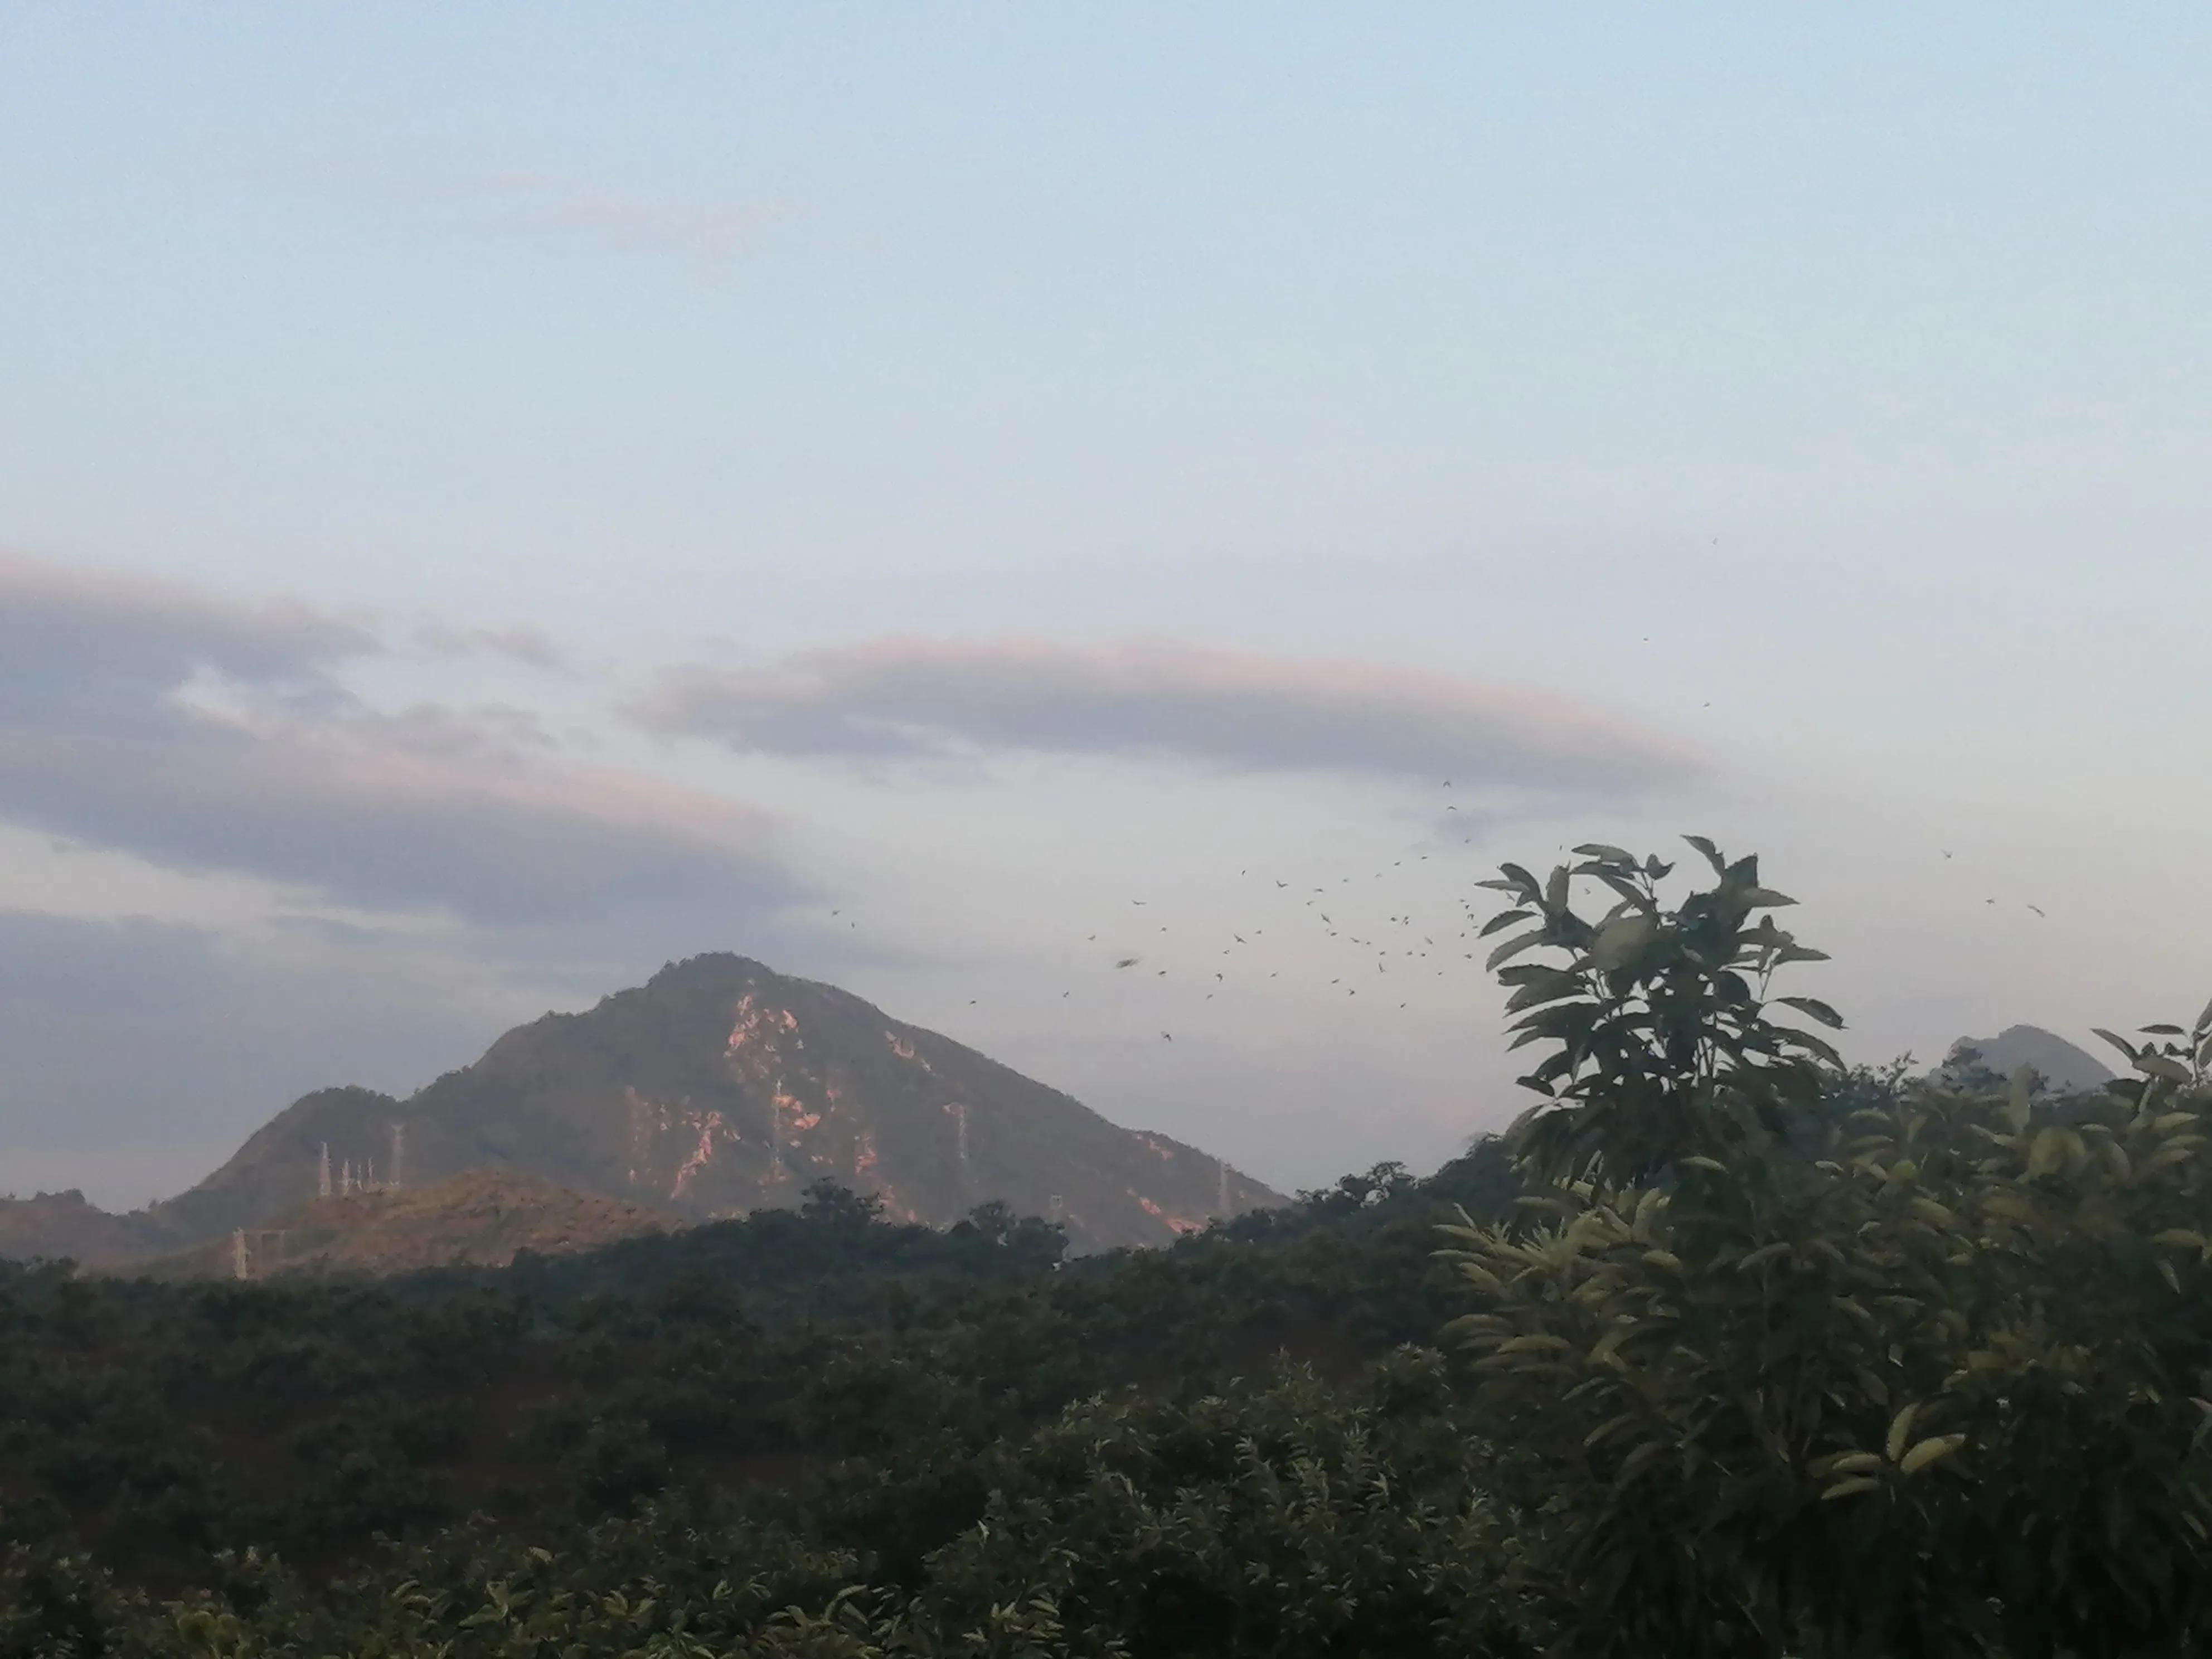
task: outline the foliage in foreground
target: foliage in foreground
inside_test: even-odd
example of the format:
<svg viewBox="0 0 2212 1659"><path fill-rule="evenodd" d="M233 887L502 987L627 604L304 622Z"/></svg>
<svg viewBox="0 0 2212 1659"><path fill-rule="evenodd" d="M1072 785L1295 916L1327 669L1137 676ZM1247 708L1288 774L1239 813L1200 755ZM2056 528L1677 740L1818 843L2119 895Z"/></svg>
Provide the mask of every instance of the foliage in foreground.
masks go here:
<svg viewBox="0 0 2212 1659"><path fill-rule="evenodd" d="M470 1659L560 1654L793 1656L962 1655L1109 1659L1138 1655L1516 1654L1528 1651L1530 1613L1510 1585L1513 1528L1481 1490L1479 1459L1449 1419L1450 1386L1434 1352L1407 1352L1385 1360L1356 1389L1333 1391L1301 1370L1263 1387L1176 1405L1132 1397L1080 1403L1020 1448L1000 1447L985 1461L990 1493L981 1517L934 1551L911 1590L882 1588L865 1556L754 1522L703 1522L677 1507L601 1524L562 1554L492 1532L450 1533L330 1586L313 1586L262 1558L226 1559L211 1586L166 1602L120 1585L82 1560L22 1551L0 1577L0 1656L197 1654L247 1659L291 1654L445 1655Z"/></svg>
<svg viewBox="0 0 2212 1659"><path fill-rule="evenodd" d="M1485 1431L1518 1449L1528 1487L1547 1492L1527 1545L1569 1607L1569 1646L1595 1654L2172 1654L2209 1633L2206 1425L2212 1413L2212 1243L2206 1239L2212 1012L2127 1050L2137 1074L2092 1099L2039 1101L2025 1073L1996 1095L1836 1073L1823 1044L1770 1021L1764 976L1780 963L1814 957L1755 912L1790 902L1705 843L1719 884L1670 913L1652 895L1662 866L1595 846L1542 886L1510 867L1503 884L1541 924L1500 951L1553 946L1567 960L1512 971L1523 1028L1558 1044L1531 1082L1547 1097L1523 1128L1525 1147L1559 1184L1522 1200L1523 1223L1453 1228L1456 1262L1480 1302L1450 1332L1474 1354ZM1621 898L1595 922L1574 915L1570 884L1588 876ZM1841 1023L1820 1002L1774 999L1828 1025Z"/></svg>

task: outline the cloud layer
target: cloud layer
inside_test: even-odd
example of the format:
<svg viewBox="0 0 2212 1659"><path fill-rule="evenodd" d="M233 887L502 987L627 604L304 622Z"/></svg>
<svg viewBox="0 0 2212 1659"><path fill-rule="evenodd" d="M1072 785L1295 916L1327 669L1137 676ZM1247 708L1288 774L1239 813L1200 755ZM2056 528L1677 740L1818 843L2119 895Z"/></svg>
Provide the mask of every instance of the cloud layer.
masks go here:
<svg viewBox="0 0 2212 1659"><path fill-rule="evenodd" d="M161 582L78 575L15 559L0 562L0 817L184 870L228 870L301 884L349 902L380 908L438 908L479 922L530 923L574 919L638 902L726 907L749 914L790 897L794 885L774 859L769 824L759 814L634 774L562 764L528 717L511 710L419 708L392 717L362 707L336 677L343 663L380 649L367 629L301 608L238 605Z"/></svg>
<svg viewBox="0 0 2212 1659"><path fill-rule="evenodd" d="M678 671L629 712L649 730L708 738L739 751L800 757L916 757L990 750L1167 757L1238 770L1305 770L1393 775L1580 793L1632 792L1679 779L1697 769L1687 750L1559 698L1459 678L1338 660L1297 659L1164 644L1081 648L1026 641L960 641L890 639L800 654L759 669Z"/></svg>

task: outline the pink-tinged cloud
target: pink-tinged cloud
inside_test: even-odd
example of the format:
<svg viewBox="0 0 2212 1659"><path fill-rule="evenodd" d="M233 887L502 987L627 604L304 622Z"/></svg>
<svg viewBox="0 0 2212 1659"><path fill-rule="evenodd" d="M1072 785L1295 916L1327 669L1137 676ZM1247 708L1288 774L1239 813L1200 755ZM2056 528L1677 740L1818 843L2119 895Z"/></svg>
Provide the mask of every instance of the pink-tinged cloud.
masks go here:
<svg viewBox="0 0 2212 1659"><path fill-rule="evenodd" d="M305 885L369 908L441 908L473 920L518 923L586 917L640 903L721 907L735 923L795 891L773 855L773 826L758 812L633 774L565 764L528 714L512 709L417 708L395 717L367 711L331 677L334 665L378 648L367 633L301 608L240 606L174 586L69 574L16 560L0 565L0 818L184 869L234 871ZM204 670L220 675L241 708L217 713L178 696Z"/></svg>
<svg viewBox="0 0 2212 1659"><path fill-rule="evenodd" d="M1384 774L1567 791L1620 793L1679 780L1698 769L1695 756L1674 743L1565 698L1540 691L1351 660L1292 658L1154 642L1092 649L1025 640L972 641L896 638L799 654L755 670L678 670L629 713L648 730L707 738L741 751L805 757L925 757L981 750L1159 757L1235 769Z"/></svg>

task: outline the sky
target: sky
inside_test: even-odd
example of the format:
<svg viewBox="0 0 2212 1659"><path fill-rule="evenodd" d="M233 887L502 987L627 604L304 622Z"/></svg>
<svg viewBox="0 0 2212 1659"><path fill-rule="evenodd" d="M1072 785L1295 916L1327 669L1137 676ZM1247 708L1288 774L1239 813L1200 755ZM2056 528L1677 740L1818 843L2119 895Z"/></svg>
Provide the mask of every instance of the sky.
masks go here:
<svg viewBox="0 0 2212 1659"><path fill-rule="evenodd" d="M1492 908L1475 881L1593 839L1671 856L1703 833L1801 902L1784 920L1832 957L1795 985L1844 1012L1844 1054L1875 1063L2027 1021L2069 1035L2191 1016L2212 992L2212 889L2201 872L2212 742L2212 15L2200 7L435 6L9 7L0 13L0 1182L132 1206L190 1185L299 1092L348 1081L404 1093L474 1058L504 1028L724 949L843 986L1139 1126L1192 1140L1287 1191L1388 1158L1425 1170L1520 1111L1499 994L1458 934Z"/></svg>

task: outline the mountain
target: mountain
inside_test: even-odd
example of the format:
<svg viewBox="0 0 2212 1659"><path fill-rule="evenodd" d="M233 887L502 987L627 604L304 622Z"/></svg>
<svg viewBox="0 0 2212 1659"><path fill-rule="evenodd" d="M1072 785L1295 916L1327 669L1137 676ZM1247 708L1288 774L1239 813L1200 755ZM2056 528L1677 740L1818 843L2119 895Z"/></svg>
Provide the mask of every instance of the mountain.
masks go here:
<svg viewBox="0 0 2212 1659"><path fill-rule="evenodd" d="M506 1267L521 1249L550 1255L597 1247L642 1234L670 1231L678 1224L664 1212L571 1190L514 1170L481 1170L445 1178L424 1187L363 1191L316 1199L240 1237L228 1233L178 1252L134 1264L134 1270L155 1278L234 1277L241 1265L252 1279L333 1273L382 1274L438 1267Z"/></svg>
<svg viewBox="0 0 2212 1659"><path fill-rule="evenodd" d="M1954 1046L1942 1069L1954 1075L1965 1070L1962 1061L1969 1050L1974 1056L1973 1063L2000 1076L2008 1076L2022 1063L2033 1068L2051 1088L2065 1093L2094 1091L2114 1078L2115 1073L2087 1051L2051 1032L2031 1025L2014 1024L1992 1038L1960 1038Z"/></svg>
<svg viewBox="0 0 2212 1659"><path fill-rule="evenodd" d="M338 1087L305 1096L252 1135L223 1166L190 1191L124 1218L138 1254L195 1246L285 1214L317 1193L325 1149L338 1188L400 1179L403 1188L479 1169L507 1170L691 1222L796 1205L810 1182L826 1178L881 1197L887 1216L942 1227L988 1200L1064 1222L1077 1249L1164 1243L1210 1218L1283 1203L1281 1195L1200 1151L1164 1135L1120 1128L1076 1101L940 1035L904 1024L836 987L779 975L752 959L717 953L666 966L644 987L617 993L580 1015L552 1014L503 1035L475 1064L442 1077L404 1102L368 1090ZM10 1225L0 1203L0 1250L60 1254L55 1244L23 1248L27 1224ZM74 1217L76 1232L89 1237L100 1224ZM84 1259L116 1261L106 1249Z"/></svg>

